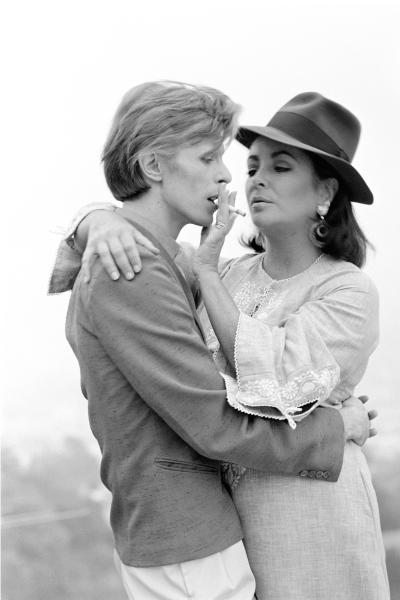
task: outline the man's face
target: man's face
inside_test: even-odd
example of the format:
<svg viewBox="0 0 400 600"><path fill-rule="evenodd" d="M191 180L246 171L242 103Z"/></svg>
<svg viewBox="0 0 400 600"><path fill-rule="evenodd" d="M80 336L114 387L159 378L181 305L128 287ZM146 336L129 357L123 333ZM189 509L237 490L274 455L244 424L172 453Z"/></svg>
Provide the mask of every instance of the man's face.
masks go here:
<svg viewBox="0 0 400 600"><path fill-rule="evenodd" d="M162 197L167 206L169 214L176 224L183 226L190 223L202 226L211 225L213 213L217 209L212 200L217 198L218 192L218 184L231 182L231 176L222 159L224 152L223 144L208 140L197 144L183 146L177 150L174 156L168 159L160 159L162 174Z"/></svg>

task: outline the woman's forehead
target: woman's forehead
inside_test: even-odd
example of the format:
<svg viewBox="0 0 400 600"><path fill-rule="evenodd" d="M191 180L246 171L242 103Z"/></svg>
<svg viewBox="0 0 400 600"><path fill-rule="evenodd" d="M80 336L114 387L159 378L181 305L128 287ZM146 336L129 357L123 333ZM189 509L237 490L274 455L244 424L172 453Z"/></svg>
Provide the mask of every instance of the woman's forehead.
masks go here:
<svg viewBox="0 0 400 600"><path fill-rule="evenodd" d="M280 151L288 153L297 158L301 156L305 156L305 153L301 150L297 148L265 137L259 136L254 140L249 149L249 156L256 155L270 155Z"/></svg>

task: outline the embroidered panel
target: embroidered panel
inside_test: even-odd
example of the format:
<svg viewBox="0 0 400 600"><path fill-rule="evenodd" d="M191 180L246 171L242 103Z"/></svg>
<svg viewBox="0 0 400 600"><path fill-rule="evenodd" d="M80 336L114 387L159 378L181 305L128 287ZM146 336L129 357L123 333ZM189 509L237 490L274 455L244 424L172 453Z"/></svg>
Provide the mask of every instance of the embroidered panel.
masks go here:
<svg viewBox="0 0 400 600"><path fill-rule="evenodd" d="M257 282L245 281L233 296L234 301L239 310L249 316L253 316L258 319L279 306L283 300L286 293L271 289L271 286L260 286ZM206 330L205 334L207 346L212 353L215 361L218 357L220 346L219 342L211 325L211 323Z"/></svg>

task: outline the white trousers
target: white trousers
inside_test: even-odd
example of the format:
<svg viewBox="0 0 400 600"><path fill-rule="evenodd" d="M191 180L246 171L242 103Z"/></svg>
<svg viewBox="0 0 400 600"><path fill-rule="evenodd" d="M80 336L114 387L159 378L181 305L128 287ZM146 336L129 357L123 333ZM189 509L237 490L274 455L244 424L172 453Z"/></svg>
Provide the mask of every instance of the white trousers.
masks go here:
<svg viewBox="0 0 400 600"><path fill-rule="evenodd" d="M134 567L123 564L115 551L115 563L128 596L129 600L254 600L255 580L250 568L246 553L241 541L226 549L204 558L158 567Z"/></svg>

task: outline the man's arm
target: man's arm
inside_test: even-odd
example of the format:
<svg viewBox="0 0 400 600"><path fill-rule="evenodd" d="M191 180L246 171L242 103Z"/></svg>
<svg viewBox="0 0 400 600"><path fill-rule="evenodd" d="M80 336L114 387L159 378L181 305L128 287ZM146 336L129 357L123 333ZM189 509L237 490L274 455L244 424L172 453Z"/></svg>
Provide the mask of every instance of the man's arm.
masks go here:
<svg viewBox="0 0 400 600"><path fill-rule="evenodd" d="M162 260L149 255L141 258L146 264L140 275L131 283L122 278L117 282L111 281L100 266L96 265L92 281L87 289L87 307L95 334L113 361L146 403L179 435L198 452L210 458L235 462L245 466L273 473L299 474L320 471L326 480L336 481L341 467L345 437L343 419L335 409L319 408L293 431L286 423L248 416L234 410L228 405L222 379L217 371L210 355L195 327L192 313L180 286Z"/></svg>

